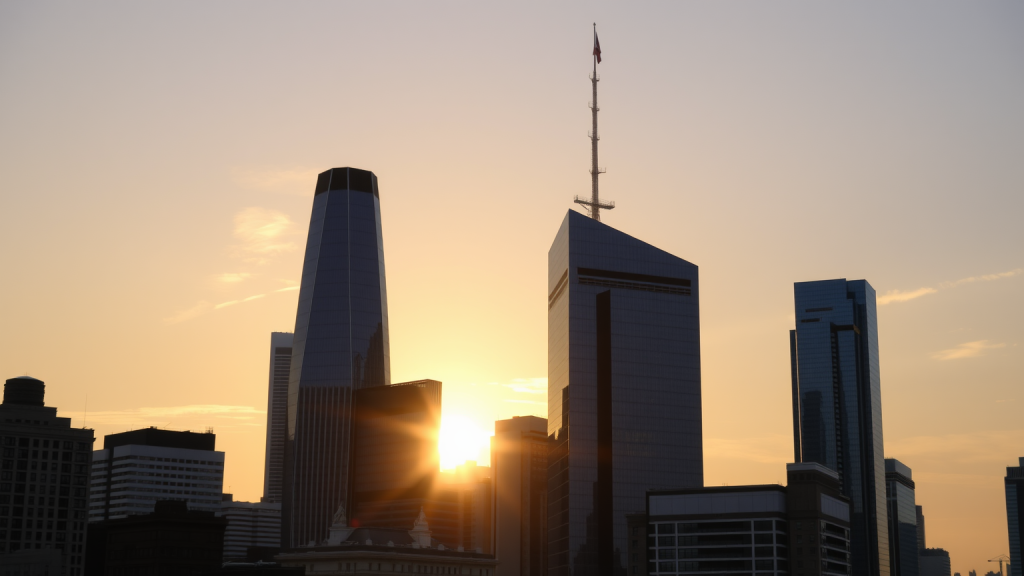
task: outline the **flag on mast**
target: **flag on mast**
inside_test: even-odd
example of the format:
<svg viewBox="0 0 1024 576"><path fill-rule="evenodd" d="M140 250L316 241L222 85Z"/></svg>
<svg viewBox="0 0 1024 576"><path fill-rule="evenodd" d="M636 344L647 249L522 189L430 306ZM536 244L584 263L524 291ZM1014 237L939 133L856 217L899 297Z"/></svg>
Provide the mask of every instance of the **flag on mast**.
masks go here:
<svg viewBox="0 0 1024 576"><path fill-rule="evenodd" d="M599 43L598 37L595 30L594 41L594 45L593 54L596 58L598 63L600 63L602 59L601 56L601 49Z"/></svg>

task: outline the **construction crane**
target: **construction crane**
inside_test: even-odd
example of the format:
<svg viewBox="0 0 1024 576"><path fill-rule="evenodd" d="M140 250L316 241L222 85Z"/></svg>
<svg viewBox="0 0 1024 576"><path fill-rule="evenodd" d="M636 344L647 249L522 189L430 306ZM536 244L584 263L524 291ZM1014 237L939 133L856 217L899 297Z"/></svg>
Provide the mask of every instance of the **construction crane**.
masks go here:
<svg viewBox="0 0 1024 576"><path fill-rule="evenodd" d="M1006 576L1003 570L1004 562L1008 565L1010 561L1010 557L1004 554L1002 554L994 558L988 560L988 562L999 562L999 568L1000 576Z"/></svg>

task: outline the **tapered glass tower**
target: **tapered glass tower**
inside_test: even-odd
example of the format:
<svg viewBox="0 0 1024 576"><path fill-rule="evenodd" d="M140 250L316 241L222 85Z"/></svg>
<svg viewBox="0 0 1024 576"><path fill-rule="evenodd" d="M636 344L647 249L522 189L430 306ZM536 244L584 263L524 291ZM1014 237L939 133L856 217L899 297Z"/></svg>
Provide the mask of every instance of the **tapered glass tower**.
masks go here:
<svg viewBox="0 0 1024 576"><path fill-rule="evenodd" d="M836 280L795 283L796 328L790 332L794 427L795 462L818 462L839 474L843 494L851 499L851 561L853 574L867 576L889 576L890 570L877 327L875 291L866 280Z"/></svg>
<svg viewBox="0 0 1024 576"><path fill-rule="evenodd" d="M646 511L646 490L658 488L700 488L703 484L698 266L571 210L562 223L548 254L548 430L550 450L548 473L548 576L625 576L630 535L627 516Z"/></svg>
<svg viewBox="0 0 1024 576"><path fill-rule="evenodd" d="M292 547L325 540L334 514L343 504L347 509L352 451L352 410L354 389L390 384L388 321L380 207L376 176L372 172L351 168L334 168L318 175L301 279L288 387L288 406L282 510L282 546Z"/></svg>

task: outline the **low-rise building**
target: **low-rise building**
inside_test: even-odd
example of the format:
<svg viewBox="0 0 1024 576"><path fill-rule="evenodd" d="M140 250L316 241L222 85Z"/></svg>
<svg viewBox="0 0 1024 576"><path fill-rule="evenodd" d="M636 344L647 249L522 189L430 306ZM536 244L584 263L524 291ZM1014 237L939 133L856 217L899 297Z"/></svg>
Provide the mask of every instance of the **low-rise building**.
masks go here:
<svg viewBox="0 0 1024 576"><path fill-rule="evenodd" d="M249 559L247 553L250 548L276 548L280 546L281 523L281 504L276 502L234 502L232 494L224 494L219 514L228 521L224 537L224 561L241 561Z"/></svg>

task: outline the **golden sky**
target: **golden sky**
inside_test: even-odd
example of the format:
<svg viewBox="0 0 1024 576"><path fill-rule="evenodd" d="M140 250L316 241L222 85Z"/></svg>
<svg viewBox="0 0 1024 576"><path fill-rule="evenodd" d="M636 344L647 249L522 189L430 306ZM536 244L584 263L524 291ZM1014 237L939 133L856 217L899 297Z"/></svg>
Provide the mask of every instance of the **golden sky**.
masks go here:
<svg viewBox="0 0 1024 576"><path fill-rule="evenodd" d="M444 381L444 432L448 458L485 458L494 419L546 412L546 256L551 241L575 194L588 194L591 22L598 22L604 60L600 67L602 197L618 202L604 222L700 265L706 484L783 482L792 447L788 345L794 281L865 277L878 290L885 453L911 466L927 519L928 545L949 549L955 571L989 570L986 559L1008 551L1002 476L1024 453L1024 230L1024 58L1024 5L1018 2L856 3L690 1L635 3L106 3L0 3L0 377L30 374L46 381L48 403L100 435L148 425L194 430L213 425L227 457L225 488L245 500L261 495L269 332L293 329L299 273L316 172L339 165L374 170L380 180L390 316L393 382L430 378Z"/></svg>

